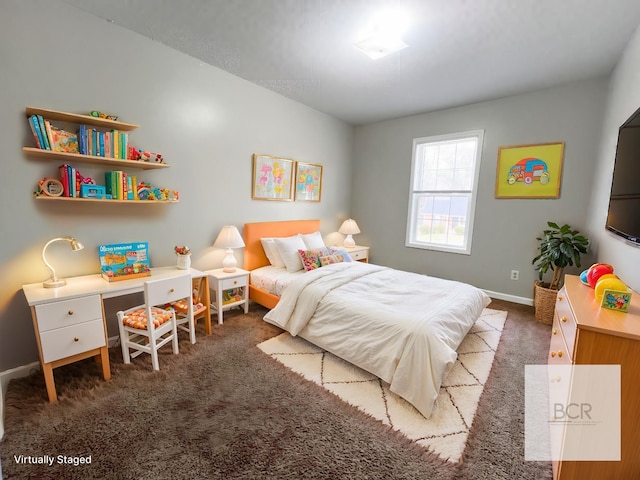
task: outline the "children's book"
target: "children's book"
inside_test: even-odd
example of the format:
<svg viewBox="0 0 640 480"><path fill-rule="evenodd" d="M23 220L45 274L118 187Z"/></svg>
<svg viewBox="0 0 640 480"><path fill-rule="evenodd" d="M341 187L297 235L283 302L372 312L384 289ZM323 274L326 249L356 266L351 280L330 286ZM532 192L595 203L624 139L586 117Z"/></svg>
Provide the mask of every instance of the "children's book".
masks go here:
<svg viewBox="0 0 640 480"><path fill-rule="evenodd" d="M50 143L49 144L46 128L43 117L41 115L37 115L38 123L41 134L41 136L45 149L50 150L52 150Z"/></svg>
<svg viewBox="0 0 640 480"><path fill-rule="evenodd" d="M106 280L110 282L142 277L151 275L148 246L148 242L136 242L128 243L101 245L98 247L102 276Z"/></svg>
<svg viewBox="0 0 640 480"><path fill-rule="evenodd" d="M78 142L78 138L76 134L58 128L50 124L52 151L71 153L79 153Z"/></svg>
<svg viewBox="0 0 640 480"><path fill-rule="evenodd" d="M29 117L29 124L32 131L38 148L43 149L44 149L43 142L42 144L41 134L39 130L39 126L37 118L34 114Z"/></svg>

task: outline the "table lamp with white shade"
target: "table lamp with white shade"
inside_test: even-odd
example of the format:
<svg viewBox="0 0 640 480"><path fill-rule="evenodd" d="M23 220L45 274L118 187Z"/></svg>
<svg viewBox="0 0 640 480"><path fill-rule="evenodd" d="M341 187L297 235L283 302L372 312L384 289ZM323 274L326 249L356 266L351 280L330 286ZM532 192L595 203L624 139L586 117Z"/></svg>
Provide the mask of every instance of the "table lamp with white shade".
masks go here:
<svg viewBox="0 0 640 480"><path fill-rule="evenodd" d="M241 248L245 246L242 238L238 230L235 226L224 226L221 230L213 245L216 248L222 248L226 249L226 255L222 263L223 267L223 271L228 273L235 272L237 264L237 261L234 255L233 248Z"/></svg>
<svg viewBox="0 0 640 480"><path fill-rule="evenodd" d="M360 229L358 227L357 223L352 219L346 219L342 224L338 231L339 233L347 235L343 243L344 247L355 247L355 242L352 235L360 233Z"/></svg>
<svg viewBox="0 0 640 480"><path fill-rule="evenodd" d="M51 240L47 242L43 248L42 253L42 259L45 264L49 269L51 273L50 278L43 283L43 287L48 288L55 288L60 287L66 285L66 280L58 278L54 269L51 265L47 260L45 254L46 250L52 243L60 241L64 241L69 242L72 250L75 251L81 250L85 247L83 244L72 237L59 237Z"/></svg>

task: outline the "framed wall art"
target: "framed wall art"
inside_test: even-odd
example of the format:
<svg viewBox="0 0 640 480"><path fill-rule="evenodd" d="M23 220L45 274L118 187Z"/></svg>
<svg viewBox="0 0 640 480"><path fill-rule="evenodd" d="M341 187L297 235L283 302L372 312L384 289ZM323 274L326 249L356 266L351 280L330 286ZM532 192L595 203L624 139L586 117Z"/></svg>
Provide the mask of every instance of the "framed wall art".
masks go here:
<svg viewBox="0 0 640 480"><path fill-rule="evenodd" d="M274 200L289 201L293 200L293 176L295 165L295 161L278 157L258 154L253 154L253 161L252 186L252 199L259 200Z"/></svg>
<svg viewBox="0 0 640 480"><path fill-rule="evenodd" d="M499 147L497 166L495 194L495 198L559 198L561 178L564 143L545 143L540 144Z"/></svg>
<svg viewBox="0 0 640 480"><path fill-rule="evenodd" d="M295 201L305 201L318 202L321 200L322 186L322 165L311 164L302 162L296 162L296 169L295 194Z"/></svg>

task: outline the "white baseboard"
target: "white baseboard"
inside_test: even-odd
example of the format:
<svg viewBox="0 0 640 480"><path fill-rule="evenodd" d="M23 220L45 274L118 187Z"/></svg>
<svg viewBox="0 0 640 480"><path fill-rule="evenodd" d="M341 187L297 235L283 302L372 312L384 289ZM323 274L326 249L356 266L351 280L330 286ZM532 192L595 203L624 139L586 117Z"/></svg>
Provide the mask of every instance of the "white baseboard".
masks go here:
<svg viewBox="0 0 640 480"><path fill-rule="evenodd" d="M534 302L532 298L522 297L500 293L501 292L496 292L484 290L486 294L493 298L500 300L509 301L515 303L533 306Z"/></svg>
<svg viewBox="0 0 640 480"><path fill-rule="evenodd" d="M40 362L33 362L33 363L8 370L0 373L0 386L1 390L0 401L0 440L4 434L3 420L4 418L3 411L4 397L6 393L9 382L11 379L24 377L29 375L34 369L40 369Z"/></svg>

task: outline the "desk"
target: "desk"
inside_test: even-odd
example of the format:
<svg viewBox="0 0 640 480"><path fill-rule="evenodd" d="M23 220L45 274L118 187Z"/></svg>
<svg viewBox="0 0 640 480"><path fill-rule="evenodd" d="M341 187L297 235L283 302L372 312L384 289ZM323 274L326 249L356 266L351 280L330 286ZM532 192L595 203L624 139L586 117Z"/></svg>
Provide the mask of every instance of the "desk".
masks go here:
<svg viewBox="0 0 640 480"><path fill-rule="evenodd" d="M175 267L151 268L151 276L114 282L108 282L99 274L66 278L67 285L57 288L44 288L41 282L25 285L22 288L30 308L42 367L50 403L58 401L52 369L87 358L94 357L101 366L104 380L111 378L108 354L108 339L103 299L143 292L145 280L167 278L184 274L186 270L180 270ZM205 289L203 301L205 316L205 332L211 335L210 298L207 274L193 268L189 270L193 279L205 277Z"/></svg>

